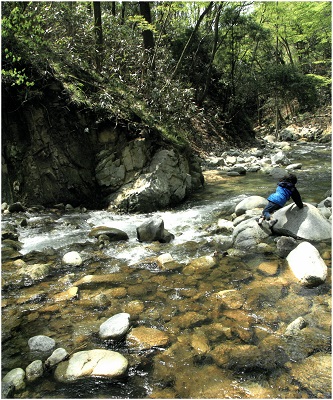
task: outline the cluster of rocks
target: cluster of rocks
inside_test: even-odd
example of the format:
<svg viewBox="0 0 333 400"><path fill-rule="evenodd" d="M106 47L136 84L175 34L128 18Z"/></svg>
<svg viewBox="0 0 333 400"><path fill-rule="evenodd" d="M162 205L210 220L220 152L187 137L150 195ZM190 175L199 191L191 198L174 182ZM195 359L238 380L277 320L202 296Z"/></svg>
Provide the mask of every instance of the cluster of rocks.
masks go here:
<svg viewBox="0 0 333 400"><path fill-rule="evenodd" d="M228 251L233 246L232 254L252 250L263 252L272 250L272 245L276 245L274 250L281 258L287 258L290 267L298 279L305 285L314 286L324 282L327 275L327 268L314 244L331 240L331 198L326 198L320 205L326 204L325 212L321 212L321 207L318 208L308 203L304 203L303 209L299 209L295 204L287 205L274 213L274 218L278 221L271 227L266 220L262 225L258 225L257 219L261 215L261 211L267 203L266 199L260 196L250 196L237 204L232 221L222 219L218 221L215 229L219 234L220 251ZM275 237L274 242L268 241L269 237ZM325 217L329 215L330 221Z"/></svg>
<svg viewBox="0 0 333 400"><path fill-rule="evenodd" d="M42 377L46 373L53 373L56 380L60 382L70 382L84 378L95 377L109 378L109 379L121 377L128 371L128 361L121 353L103 348L78 351L69 354L65 349L60 347L55 349L56 343L54 339L44 335L38 335L28 339L28 344L30 352L34 357L40 357L29 364L25 369L21 368L16 368L8 372L2 379L2 398L8 398L15 391L19 391L25 388L27 382L33 382ZM131 329L130 314L126 313L119 313L109 318L100 325L99 332L100 339L109 341L126 340L126 346L139 351L150 349L156 347L166 347L169 343L169 338L166 333L155 328L139 326Z"/></svg>
<svg viewBox="0 0 333 400"><path fill-rule="evenodd" d="M321 143L326 143L331 141L331 132L324 130L322 124L314 124L302 125L300 126L295 123L293 123L279 130L278 135L278 139L281 141L286 141L290 142L299 141L303 141L310 142L315 141ZM260 126L255 129L258 135L265 135L266 131L267 131L266 127L260 127ZM275 131L275 127L272 127L272 130ZM328 113L325 117L329 118Z"/></svg>
<svg viewBox="0 0 333 400"><path fill-rule="evenodd" d="M207 157L203 163L203 169L208 169L215 168L226 173L230 176L235 176L244 175L249 172L254 172L261 171L271 175L276 179L280 178L289 172L302 169L302 163L292 163L288 157L288 153L292 148L291 139L284 135L282 140L278 140L274 135L266 135L262 140L258 147L254 147L242 150L236 149L230 149L224 152L219 156L213 156Z"/></svg>

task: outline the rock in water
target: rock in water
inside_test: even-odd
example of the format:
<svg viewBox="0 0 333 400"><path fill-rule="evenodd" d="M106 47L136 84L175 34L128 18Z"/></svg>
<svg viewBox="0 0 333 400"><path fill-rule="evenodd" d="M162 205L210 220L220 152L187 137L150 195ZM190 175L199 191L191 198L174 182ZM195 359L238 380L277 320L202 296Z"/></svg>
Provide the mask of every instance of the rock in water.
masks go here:
<svg viewBox="0 0 333 400"><path fill-rule="evenodd" d="M7 373L2 380L2 386L6 384L9 387L15 387L15 390L20 390L25 388L25 384L24 380L25 376L25 371L21 368L15 368Z"/></svg>
<svg viewBox="0 0 333 400"><path fill-rule="evenodd" d="M244 214L247 210L251 210L257 208L263 208L267 205L268 201L264 198L260 196L251 196L244 199L239 203L237 205L235 209L235 212L237 216Z"/></svg>
<svg viewBox="0 0 333 400"><path fill-rule="evenodd" d="M55 379L61 382L69 382L84 378L93 377L115 378L121 376L126 372L128 365L127 359L119 353L110 350L94 349L95 350L81 351L73 354L68 361L63 362L58 365L55 371Z"/></svg>
<svg viewBox="0 0 333 400"><path fill-rule="evenodd" d="M31 351L33 351L48 352L53 350L55 346L55 340L47 336L43 335L36 335L38 336L31 337L28 341L28 345Z"/></svg>
<svg viewBox="0 0 333 400"><path fill-rule="evenodd" d="M63 257L62 260L62 261L64 264L76 266L80 266L82 263L82 259L79 253L75 251L74 251L66 253Z"/></svg>
<svg viewBox="0 0 333 400"><path fill-rule="evenodd" d="M162 243L168 243L174 239L174 235L167 231L164 227L164 221L160 218L153 218L148 221L137 227L137 237L140 242L149 242L158 241Z"/></svg>
<svg viewBox="0 0 333 400"><path fill-rule="evenodd" d="M90 231L89 236L98 238L101 235L106 235L109 239L110 242L126 240L130 239L129 238L127 234L127 233L119 229L103 226L97 226L99 227L95 227Z"/></svg>
<svg viewBox="0 0 333 400"><path fill-rule="evenodd" d="M314 287L324 283L327 276L327 267L325 263L321 257L318 251L314 246L307 242L302 242L293 250L288 254L287 259L288 263L293 273L300 281L304 286Z"/></svg>
<svg viewBox="0 0 333 400"><path fill-rule="evenodd" d="M102 339L115 339L120 338L124 336L128 330L130 325L130 314L126 313L119 313L108 319L108 320L101 324L99 331L99 334Z"/></svg>
<svg viewBox="0 0 333 400"><path fill-rule="evenodd" d="M278 234L311 241L319 242L325 240L330 240L332 236L331 232L332 228L331 223L325 218L322 215L317 208L310 204L306 203L304 207L300 209L294 204L286 206L274 213L274 219L277 219L277 223L273 226L272 230Z"/></svg>
<svg viewBox="0 0 333 400"><path fill-rule="evenodd" d="M43 368L43 364L41 360L36 360L27 366L26 371L26 377L27 381L32 382L43 376L43 372L44 372Z"/></svg>

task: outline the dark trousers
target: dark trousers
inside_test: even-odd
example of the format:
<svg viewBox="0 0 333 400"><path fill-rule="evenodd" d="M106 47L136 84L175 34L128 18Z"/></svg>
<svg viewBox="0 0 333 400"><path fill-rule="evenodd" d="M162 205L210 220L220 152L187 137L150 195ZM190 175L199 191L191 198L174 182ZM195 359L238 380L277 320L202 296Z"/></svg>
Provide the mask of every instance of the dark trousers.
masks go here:
<svg viewBox="0 0 333 400"><path fill-rule="evenodd" d="M270 201L269 201L267 205L264 209L262 213L262 214L266 220L269 220L272 214L277 210L283 207L279 205Z"/></svg>

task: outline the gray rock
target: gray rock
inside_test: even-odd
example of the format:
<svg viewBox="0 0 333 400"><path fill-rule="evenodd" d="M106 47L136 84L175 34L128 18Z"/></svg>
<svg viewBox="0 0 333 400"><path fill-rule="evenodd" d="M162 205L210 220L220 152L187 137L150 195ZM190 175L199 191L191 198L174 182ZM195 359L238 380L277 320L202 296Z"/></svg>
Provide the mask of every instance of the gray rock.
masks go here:
<svg viewBox="0 0 333 400"><path fill-rule="evenodd" d="M102 323L99 329L99 334L102 339L115 339L123 337L129 329L130 325L130 314L126 313L119 313L110 318L106 322Z"/></svg>
<svg viewBox="0 0 333 400"><path fill-rule="evenodd" d="M286 206L274 213L274 218L277 219L277 223L273 227L273 231L278 234L311 241L318 242L331 239L332 235L331 233L332 227L330 222L324 218L317 208L308 203L304 203L305 205L301 210L294 204Z"/></svg>
<svg viewBox="0 0 333 400"><path fill-rule="evenodd" d="M282 178L286 175L286 170L282 168L278 167L273 167L275 168L271 168L269 172L269 175L272 176L273 179L278 180Z"/></svg>
<svg viewBox="0 0 333 400"><path fill-rule="evenodd" d="M318 207L325 207L329 208L332 207L332 199L331 197L327 197L327 198L323 200L323 201L318 204Z"/></svg>
<svg viewBox="0 0 333 400"><path fill-rule="evenodd" d="M279 238L278 239L276 243L277 249L277 253L279 257L283 258L287 257L288 254L297 247L298 243L296 239L295 239L291 237L283 236Z"/></svg>
<svg viewBox="0 0 333 400"><path fill-rule="evenodd" d="M155 153L151 160L150 165L133 179L133 172L131 172L129 181L125 180L125 184L117 191L108 197L109 207L130 212L151 212L180 202L193 190L202 187L204 179L200 170L197 166L197 162L193 159L189 160L179 153L173 150L162 149Z"/></svg>
<svg viewBox="0 0 333 400"><path fill-rule="evenodd" d="M295 249L291 251L287 257L288 264L296 278L305 286L313 287L321 284L325 282L327 275L327 267L325 263L321 257L317 249L311 244L307 242L301 242Z"/></svg>
<svg viewBox="0 0 333 400"><path fill-rule="evenodd" d="M136 229L137 233L137 237L140 242L149 242L158 241L162 243L167 243L171 241L174 237L174 236L164 229L164 221L160 218L154 218L145 222Z"/></svg>
<svg viewBox="0 0 333 400"><path fill-rule="evenodd" d="M39 378L43 376L44 369L43 368L43 362L40 360L35 360L27 366L26 371L26 375L27 381L32 382Z"/></svg>
<svg viewBox="0 0 333 400"><path fill-rule="evenodd" d="M68 352L63 348L56 348L58 349L54 350L50 357L49 356L45 362L45 364L46 366L51 368L56 365L60 363L62 361L68 356Z"/></svg>
<svg viewBox="0 0 333 400"><path fill-rule="evenodd" d="M14 386L15 390L20 390L25 388L25 381L24 383L25 375L25 371L21 368L15 368L7 373L3 378L2 380L2 384L6 384L9 388L10 387Z"/></svg>
<svg viewBox="0 0 333 400"><path fill-rule="evenodd" d="M9 212L22 212L26 210L24 206L19 202L15 202L17 203L10 204L8 208Z"/></svg>
<svg viewBox="0 0 333 400"><path fill-rule="evenodd" d="M263 208L267 205L268 201L264 197L258 196L251 196L244 199L239 203L236 205L235 212L237 216L238 216L245 213L246 211L251 210L257 208Z"/></svg>
<svg viewBox="0 0 333 400"><path fill-rule="evenodd" d="M292 126L288 126L280 131L279 133L279 137L281 140L288 141L292 141L296 140L297 136L297 130Z"/></svg>
<svg viewBox="0 0 333 400"><path fill-rule="evenodd" d="M260 165L254 165L250 166L247 170L249 172L256 172L260 170L261 169Z"/></svg>
<svg viewBox="0 0 333 400"><path fill-rule="evenodd" d="M244 166L238 165L237 165L233 166L233 167L229 169L228 174L229 176L232 173L237 173L239 175L244 175L246 174L246 170Z"/></svg>
<svg viewBox="0 0 333 400"><path fill-rule="evenodd" d="M281 151L277 152L279 153L274 154L271 156L271 160L273 165L279 164L280 165L288 165L289 163L289 161L285 154Z"/></svg>
<svg viewBox="0 0 333 400"><path fill-rule="evenodd" d="M55 379L61 382L70 382L84 378L96 377L113 378L124 375L128 367L128 362L126 358L119 353L109 350L95 349L91 350L78 352L73 354L68 361L64 361L58 365L55 371Z"/></svg>
<svg viewBox="0 0 333 400"><path fill-rule="evenodd" d="M38 336L31 337L28 341L28 345L31 351L33 351L48 352L53 350L55 346L55 340L47 336L41 335L36 335Z"/></svg>
<svg viewBox="0 0 333 400"><path fill-rule="evenodd" d="M263 224L260 227L255 219L250 219L242 222L238 224L235 228L232 236L234 243L234 247L237 249L251 249L256 248L258 244L259 244L271 234L270 229Z"/></svg>

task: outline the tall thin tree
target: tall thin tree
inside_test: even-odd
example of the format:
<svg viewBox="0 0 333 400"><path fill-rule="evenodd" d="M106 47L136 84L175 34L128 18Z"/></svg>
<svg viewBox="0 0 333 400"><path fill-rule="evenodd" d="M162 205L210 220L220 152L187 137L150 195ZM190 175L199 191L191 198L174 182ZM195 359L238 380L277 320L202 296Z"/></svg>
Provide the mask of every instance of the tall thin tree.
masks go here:
<svg viewBox="0 0 333 400"><path fill-rule="evenodd" d="M100 72L102 68L103 50L103 39L102 26L101 7L101 3L98 1L94 1L93 4L94 16L94 20L95 42L95 52L96 68L98 72Z"/></svg>

